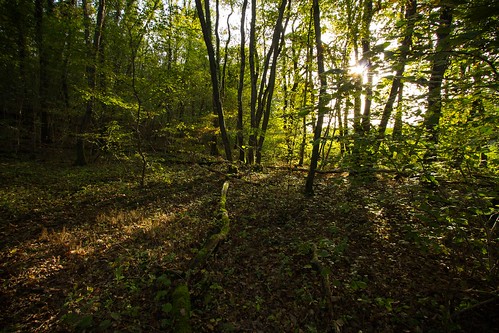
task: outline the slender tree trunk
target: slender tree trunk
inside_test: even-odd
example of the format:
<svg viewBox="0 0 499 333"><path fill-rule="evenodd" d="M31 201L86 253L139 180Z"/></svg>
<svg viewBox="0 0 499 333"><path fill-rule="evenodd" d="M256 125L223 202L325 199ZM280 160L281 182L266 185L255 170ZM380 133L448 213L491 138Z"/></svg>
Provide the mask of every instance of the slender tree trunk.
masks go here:
<svg viewBox="0 0 499 333"><path fill-rule="evenodd" d="M372 89L373 79L373 75L371 65L371 52L370 41L371 35L370 30L373 14L373 7L372 0L366 0L363 4L363 13L361 23L361 29L360 33L362 52L362 58L360 62L364 69L367 80L365 84L365 89L364 110L360 116L361 102L360 94L364 88L362 86L362 77L364 74L359 75L357 83L359 87L355 98L354 115L354 126L356 134L352 151L353 164L350 175L355 175L359 170L366 171L366 167L371 167L374 162L370 153L369 147L369 143L367 135L371 128L370 120L372 97L373 93Z"/></svg>
<svg viewBox="0 0 499 333"><path fill-rule="evenodd" d="M336 116L337 116L337 120L339 132L340 156L341 155L342 156L344 154L345 150L344 145L345 131L345 127L343 122L341 109L341 105L343 101L343 97L339 104L338 109Z"/></svg>
<svg viewBox="0 0 499 333"><path fill-rule="evenodd" d="M412 44L412 37L415 21L415 16L417 12L417 0L410 0L406 6L405 15L406 25L403 39L400 48L400 57L396 66L396 73L393 79L388 99L384 107L381 120L378 129L376 148L377 151L381 142L384 138L388 122L391 116L396 98L397 98L398 93L402 91L402 78L404 73L408 55ZM401 118L401 114L395 117Z"/></svg>
<svg viewBox="0 0 499 333"><path fill-rule="evenodd" d="M38 89L35 102L33 106L32 143L32 151L34 155L38 149L38 137L42 135L39 132L39 124L41 123L40 116L42 112L42 104L45 103L43 95L45 91L45 83L47 85L44 68L45 64L44 57L45 52L43 42L43 0L35 0L35 11L34 15L35 21L35 40L38 56L39 76L38 85Z"/></svg>
<svg viewBox="0 0 499 333"><path fill-rule="evenodd" d="M341 129L341 109L342 97L341 95L337 97L331 116L328 118L328 123L324 137L326 137L322 144L320 150L322 158L320 168L324 168L326 161L327 161L335 139L336 131L337 127ZM328 148L326 153L326 143L329 142ZM330 133L331 129L331 125L333 122L333 126L332 133ZM336 121L339 120L339 122Z"/></svg>
<svg viewBox="0 0 499 333"><path fill-rule="evenodd" d="M310 19L308 23L307 40L307 49L305 69L305 82L303 92L303 97L302 106L303 108L307 106L307 94L309 89L309 85L313 84L311 79L312 75L310 67L312 60L313 47L311 42L312 34L313 18L314 20L313 12L314 8L313 5L310 9ZM302 135L299 154L299 161L298 166L303 166L304 162L305 150L307 143L307 116L305 115L302 119ZM310 90L313 91L313 86Z"/></svg>
<svg viewBox="0 0 499 333"><path fill-rule="evenodd" d="M249 61L250 68L251 84L250 116L251 124L248 146L249 146L247 164L254 164L256 154L256 163L261 163L261 151L265 137L265 132L268 125L271 101L275 85L275 80L278 56L282 47L283 31L284 33L283 22L284 14L288 0L282 0L279 5L278 16L274 28L272 42L266 54L263 66L259 84L258 83L259 75L257 71L256 60L256 0L252 0L251 5L252 18L250 22ZM289 15L286 20L286 25L289 19Z"/></svg>
<svg viewBox="0 0 499 333"><path fill-rule="evenodd" d="M86 160L84 141L83 135L89 125L91 119L93 107L93 96L91 96L86 104L86 109L79 126L78 130L76 148L76 158L75 165L83 166L87 164L87 158ZM93 60L93 56L91 51L90 30L90 20L89 5L87 0L82 0L83 21L84 31L85 44L88 58ZM88 63L86 66L87 84L90 90L92 83L92 66Z"/></svg>
<svg viewBox="0 0 499 333"><path fill-rule="evenodd" d="M326 113L326 98L327 81L326 76L322 74L325 72L324 67L324 59L321 32L320 13L319 0L313 0L313 12L314 22L315 38L317 53L318 74L320 81L318 108L318 115L314 135L314 141L309 172L306 180L305 189L305 193L311 195L313 194L313 183L318 163L319 153L319 142L321 137L324 114Z"/></svg>
<svg viewBox="0 0 499 333"><path fill-rule="evenodd" d="M136 84L136 61L138 49L140 43L134 47L132 37L130 32L132 55L132 60L131 58L132 66L132 91L137 103L136 119L135 126L135 132L137 144L137 150L139 155L141 159L141 171L140 186L143 187L145 183L145 176L147 163L146 156L143 150L143 142L141 130L142 102Z"/></svg>
<svg viewBox="0 0 499 333"><path fill-rule="evenodd" d="M50 114L48 108L48 89L50 81L47 68L48 66L48 58L45 34L45 18L44 11L48 15L52 14L53 6L52 0L48 0L46 8L43 4L44 0L36 0L35 3L36 37L36 41L38 57L38 70L39 78L38 83L37 106L39 115L40 135L40 139L41 143L49 144L53 142Z"/></svg>
<svg viewBox="0 0 499 333"><path fill-rule="evenodd" d="M250 25L249 48L249 56L250 78L250 89L251 93L250 100L250 130L248 142L247 158L246 160L248 164L254 164L254 148L256 145L256 119L257 97L257 90L258 74L256 64L256 4L257 0L251 0L251 16Z"/></svg>
<svg viewBox="0 0 499 333"><path fill-rule="evenodd" d="M137 29L135 23L127 27L129 48L131 52L130 64L131 66L131 86L133 94L137 104L137 107L135 117L135 135L137 148L137 152L141 160L141 171L140 186L143 187L145 183L145 178L147 166L147 157L143 147L143 140L141 127L142 123L142 117L143 103L140 92L137 87L137 58L149 24L151 21L157 8L161 2L160 0L155 0L150 8L150 11L145 20L138 23L143 27ZM138 30L138 34L133 30Z"/></svg>
<svg viewBox="0 0 499 333"><path fill-rule="evenodd" d="M362 89L362 78L361 74L355 74L353 79L354 83L353 93L354 93L353 100L354 98L353 107L353 127L354 133L359 134L361 133L361 111L362 101L361 97ZM356 63L358 63L358 55L355 55ZM357 50L355 53L358 54Z"/></svg>
<svg viewBox="0 0 499 333"><path fill-rule="evenodd" d="M449 64L449 58L451 49L450 42L450 36L452 28L452 7L443 3L440 9L439 25L436 32L437 38L437 42L432 62L431 74L429 84L427 104L427 112L424 121L424 126L427 132L429 142L429 146L425 155L425 161L430 162L436 159L437 155L436 146L439 142L439 130L438 126L442 112L442 84L444 76Z"/></svg>
<svg viewBox="0 0 499 333"><path fill-rule="evenodd" d="M278 59L284 40L284 33L290 16L288 16L284 25L283 24L284 13L287 5L291 3L286 0L282 0L279 10L279 15L275 26L271 48L269 51L269 55L268 59L270 59L270 52L272 53L272 63L270 67L270 72L267 86L265 89L264 97L261 102L263 109L263 120L256 150L256 163L260 165L262 157L262 151L271 111L273 92L274 92Z"/></svg>
<svg viewBox="0 0 499 333"><path fill-rule="evenodd" d="M200 21L207 50L210 66L210 72L212 84L213 98L214 107L217 113L217 117L219 122L220 131L225 152L226 158L228 161L232 161L232 156L231 147L227 132L220 93L218 69L215 52L212 42L212 34L210 21L209 0L205 0L205 11L203 11L203 7L202 0L195 0L198 14Z"/></svg>
<svg viewBox="0 0 499 333"><path fill-rule="evenodd" d="M340 101L338 101L337 120L339 131L340 157L345 154L347 147L348 123L348 94L338 92ZM349 43L348 39L345 43L342 54L341 68L348 68L350 58L349 49ZM341 79L342 82L347 82L346 73L343 73ZM346 107L342 108L343 101L346 101L345 106Z"/></svg>
<svg viewBox="0 0 499 333"><path fill-rule="evenodd" d="M288 75L284 74L283 85L284 96L283 117L284 122L283 127L285 134L285 138L287 151L286 156L286 162L291 166L294 155L294 149L296 145L296 123L294 114L295 110L296 98L301 75L298 63L301 51L296 52L295 48L292 46L290 50L292 54L291 58L293 67L292 75ZM286 57L282 57L283 61L283 69L287 68L287 64ZM293 80L293 84L288 92L288 87L291 80Z"/></svg>
<svg viewBox="0 0 499 333"><path fill-rule="evenodd" d="M223 87L221 83L222 79L221 80L220 63L220 39L218 30L219 26L219 0L215 0L216 4L214 33L215 37L215 62L217 70L218 85L219 89L220 99L222 103L222 93ZM211 156L219 156L218 143L218 137L216 131L213 131L211 141L211 145L210 152ZM211 16L209 0L204 3L205 4L206 22L209 27L211 32ZM220 120L218 116L218 112L217 108L213 108L213 118L212 125L214 129L220 128Z"/></svg>
<svg viewBox="0 0 499 333"><path fill-rule="evenodd" d="M364 10L362 23L363 23L362 35L361 44L362 44L363 58L367 79L365 90L366 94L363 113L361 123L361 130L363 135L367 134L370 130L370 119L372 99L373 92L372 89L373 79L372 66L370 52L371 52L370 41L371 36L370 29L371 24L373 15L373 7L372 0L366 0L364 3Z"/></svg>
<svg viewBox="0 0 499 333"><path fill-rule="evenodd" d="M14 147L12 147L15 153L17 154L21 147L21 132L24 120L25 114L27 110L33 111L32 106L32 101L28 98L27 79L27 65L28 51L27 46L25 17L22 12L19 6L13 5L14 17L13 23L14 21L16 23L17 33L16 40L19 65L19 77L21 80L21 89L18 98L17 109L15 117ZM3 102L6 102L7 96L4 95Z"/></svg>
<svg viewBox="0 0 499 333"><path fill-rule="evenodd" d="M403 111L402 106L403 106L402 102L403 96L403 83L401 82L398 89L397 107L394 119L393 135L392 133L393 138L397 140L401 138L402 134L402 126L403 128L402 119Z"/></svg>
<svg viewBox="0 0 499 333"><path fill-rule="evenodd" d="M303 166L304 162L305 150L307 143L306 145L307 131L306 121L306 117L305 115L302 119L302 134L300 146L299 155L299 159L298 166Z"/></svg>
<svg viewBox="0 0 499 333"><path fill-rule="evenodd" d="M60 80L61 80L61 96L63 100L66 110L69 110L70 107L69 88L68 78L69 74L69 68L70 52L72 45L71 40L72 36L72 32L70 31L66 33L68 34L67 40L65 43L63 55L63 62Z"/></svg>
<svg viewBox="0 0 499 333"><path fill-rule="evenodd" d="M244 143L243 126L243 116L244 112L243 107L243 100L244 82L246 63L246 55L245 48L246 34L245 23L248 0L244 0L243 2L241 19L240 32L241 36L240 49L240 68L238 90L238 105L237 128L237 145L239 153L239 160L244 163L245 157Z"/></svg>
<svg viewBox="0 0 499 333"><path fill-rule="evenodd" d="M79 127L76 149L77 157L75 163L77 165L87 165L87 160L85 154L84 140L83 136L89 127L92 120L94 110L95 98L96 76L99 51L100 50L104 24L106 7L106 0L99 0L99 5L98 5L96 26L92 43L90 40L90 22L89 5L87 0L82 0L84 20L84 31L89 61L86 67L86 72L88 85L91 95L86 105L86 110Z"/></svg>
<svg viewBox="0 0 499 333"><path fill-rule="evenodd" d="M221 85L220 83L221 94L222 98L225 98L226 89L226 85L227 67L229 60L229 46L231 42L231 34L230 19L233 14L233 8L231 5L231 11L227 17L227 39L225 43L224 50L224 57L222 69L221 74Z"/></svg>

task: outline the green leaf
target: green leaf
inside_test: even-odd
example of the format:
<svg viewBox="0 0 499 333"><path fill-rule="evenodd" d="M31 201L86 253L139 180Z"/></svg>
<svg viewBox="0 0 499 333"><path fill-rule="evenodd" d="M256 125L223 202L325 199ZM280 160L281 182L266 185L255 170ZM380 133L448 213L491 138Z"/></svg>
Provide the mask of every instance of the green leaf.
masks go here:
<svg viewBox="0 0 499 333"><path fill-rule="evenodd" d="M117 320L115 321L119 321L121 318L121 317L120 313L114 312L113 311L110 315L112 319Z"/></svg>
<svg viewBox="0 0 499 333"><path fill-rule="evenodd" d="M107 320L103 320L99 325L99 329L104 330L105 330L111 327L112 323L111 320L105 319Z"/></svg>
<svg viewBox="0 0 499 333"><path fill-rule="evenodd" d="M169 287L171 284L171 280L164 274L157 278L158 285L164 287Z"/></svg>
<svg viewBox="0 0 499 333"><path fill-rule="evenodd" d="M169 313L171 312L173 307L171 303L166 303L162 305L162 311L165 313Z"/></svg>
<svg viewBox="0 0 499 333"><path fill-rule="evenodd" d="M313 112L313 106L305 106L300 109L299 108L298 116L303 117L304 117Z"/></svg>
<svg viewBox="0 0 499 333"><path fill-rule="evenodd" d="M363 281L359 280L355 280L350 283L350 287L352 290L356 290L363 289L367 288L367 283Z"/></svg>
<svg viewBox="0 0 499 333"><path fill-rule="evenodd" d="M378 53L383 51L392 43L388 42L383 42L385 43L378 44L373 47L372 50L373 53Z"/></svg>
<svg viewBox="0 0 499 333"><path fill-rule="evenodd" d="M318 254L320 258L321 257L328 257L330 255L328 251L324 249L321 249Z"/></svg>
<svg viewBox="0 0 499 333"><path fill-rule="evenodd" d="M161 290L159 291L158 291L154 299L156 301L162 300L162 299L166 298L166 297L168 293L169 292L165 290Z"/></svg>
<svg viewBox="0 0 499 333"><path fill-rule="evenodd" d="M86 329L90 328L93 324L93 316L91 315L86 315L81 318L76 326L77 328L82 329Z"/></svg>

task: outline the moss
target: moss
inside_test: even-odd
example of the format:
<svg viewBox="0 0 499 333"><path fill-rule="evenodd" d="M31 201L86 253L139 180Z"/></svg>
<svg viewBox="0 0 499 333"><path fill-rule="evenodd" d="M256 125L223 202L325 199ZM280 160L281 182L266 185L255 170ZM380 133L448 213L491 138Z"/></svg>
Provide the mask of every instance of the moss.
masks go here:
<svg viewBox="0 0 499 333"><path fill-rule="evenodd" d="M173 307L172 312L174 319L174 332L179 333L188 333L192 332L191 326L189 321L191 309L190 296L189 290L187 284L181 283L174 291L172 297L172 305Z"/></svg>

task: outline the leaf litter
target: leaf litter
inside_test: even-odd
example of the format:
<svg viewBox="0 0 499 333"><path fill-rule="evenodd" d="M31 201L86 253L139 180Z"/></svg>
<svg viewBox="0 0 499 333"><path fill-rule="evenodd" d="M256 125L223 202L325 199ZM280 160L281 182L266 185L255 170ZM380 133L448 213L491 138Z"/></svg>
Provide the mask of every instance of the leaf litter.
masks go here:
<svg viewBox="0 0 499 333"><path fill-rule="evenodd" d="M180 279L201 245L216 228L216 214L220 188L226 179L232 182L226 203L231 222L229 236L207 261L204 267L190 282L192 304L191 323L195 332L437 332L498 331L497 274L489 274L483 253L476 253L479 229L469 216L469 226L449 234L433 214L443 206L418 184L396 182L385 178L367 183L352 181L342 175L319 175L314 198L301 194L305 173L298 171L267 169L257 172L241 167L238 174L226 176L223 162L208 169L192 163L163 163L160 175L151 175L143 189L114 166L91 166L78 170L68 166L2 162L0 247L1 307L0 322L4 332L125 331L169 331L172 326L170 285ZM330 285L332 309L328 307L320 273L311 264L311 250L314 246ZM455 197L464 193L448 187Z"/></svg>

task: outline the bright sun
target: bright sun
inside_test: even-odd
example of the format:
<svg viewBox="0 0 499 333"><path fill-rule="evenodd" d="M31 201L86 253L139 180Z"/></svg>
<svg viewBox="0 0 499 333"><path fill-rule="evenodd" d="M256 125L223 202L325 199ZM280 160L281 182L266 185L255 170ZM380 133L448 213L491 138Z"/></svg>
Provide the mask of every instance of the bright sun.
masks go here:
<svg viewBox="0 0 499 333"><path fill-rule="evenodd" d="M359 76L364 74L366 70L366 66L362 64L356 64L358 65L350 66L349 69L350 74L355 75L359 75Z"/></svg>

